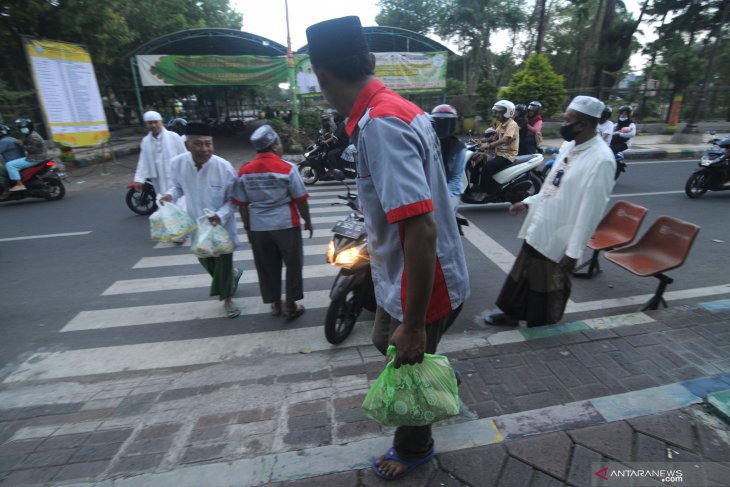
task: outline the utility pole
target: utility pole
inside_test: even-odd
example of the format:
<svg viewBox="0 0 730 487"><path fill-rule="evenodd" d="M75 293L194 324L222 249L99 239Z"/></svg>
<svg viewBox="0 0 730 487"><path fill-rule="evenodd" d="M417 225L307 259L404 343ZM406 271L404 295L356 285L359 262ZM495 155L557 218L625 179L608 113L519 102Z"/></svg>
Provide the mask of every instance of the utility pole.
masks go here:
<svg viewBox="0 0 730 487"><path fill-rule="evenodd" d="M299 112L298 89L296 85L296 77L291 42L289 22L288 0L285 0L286 21L287 35L287 57L290 89L292 96L292 117L291 121L294 128L299 128Z"/></svg>

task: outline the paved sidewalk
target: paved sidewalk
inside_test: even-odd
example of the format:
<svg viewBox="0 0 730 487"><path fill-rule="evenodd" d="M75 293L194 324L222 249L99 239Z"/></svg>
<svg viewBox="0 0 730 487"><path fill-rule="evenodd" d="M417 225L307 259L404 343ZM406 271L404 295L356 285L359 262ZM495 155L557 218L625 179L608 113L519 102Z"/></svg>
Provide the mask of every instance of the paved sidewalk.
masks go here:
<svg viewBox="0 0 730 487"><path fill-rule="evenodd" d="M371 345L349 346L340 347L307 347L277 355L263 348L257 358L230 360L204 366L39 380L34 369L12 371L0 386L0 485L197 486L250 486L301 479L284 485L382 485L369 469L371 458L387 449L393 432L366 418L360 408L364 395L383 367L383 359ZM662 452L672 451L691 462L730 460L730 438L727 425L705 406L708 394L730 389L730 299L702 304L532 329L498 330L445 336L441 349L463 374L461 415L433 427L440 459L396 485L506 485L591 485L585 478L592 461L662 460ZM710 465L708 479L730 479L730 467ZM367 334L367 326L360 324L355 335Z"/></svg>

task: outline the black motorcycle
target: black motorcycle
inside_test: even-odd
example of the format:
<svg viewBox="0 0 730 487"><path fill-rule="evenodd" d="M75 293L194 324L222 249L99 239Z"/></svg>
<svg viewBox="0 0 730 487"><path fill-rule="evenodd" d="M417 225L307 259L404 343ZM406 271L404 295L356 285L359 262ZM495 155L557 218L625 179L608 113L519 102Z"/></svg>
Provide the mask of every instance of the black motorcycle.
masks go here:
<svg viewBox="0 0 730 487"><path fill-rule="evenodd" d="M347 188L347 194L338 196L338 198L344 200L344 204L353 210L348 216L338 222L332 229L333 235L327 250L327 263L341 267L329 293L331 301L325 319L325 337L330 344L338 344L345 340L352 330L363 309L375 312L376 303L369 256L367 248L367 235L362 213L357 203L357 194L350 191L349 187L344 181L344 174L336 169L333 173L333 178L342 181Z"/></svg>
<svg viewBox="0 0 730 487"><path fill-rule="evenodd" d="M687 196L694 199L699 198L704 195L707 191L721 191L730 190L730 136L721 139L715 138L710 142L714 145L705 151L699 162L700 167L690 176L685 185L685 192Z"/></svg>
<svg viewBox="0 0 730 487"><path fill-rule="evenodd" d="M334 172L330 166L327 154L332 147L321 142L329 137L330 133L321 133L316 143L309 146L304 155L306 159L298 164L298 170L302 178L305 185L313 185L319 181L329 181L338 179L334 176ZM354 166L350 167L345 167L344 171L340 171L345 179L355 179L356 173Z"/></svg>
<svg viewBox="0 0 730 487"><path fill-rule="evenodd" d="M66 190L62 180L67 177L64 173L60 171L54 160L48 159L36 165L20 170L21 180L26 187L26 190L16 191L8 191L0 181L0 202L20 200L31 197L45 199L51 201L61 200L65 195Z"/></svg>
<svg viewBox="0 0 730 487"><path fill-rule="evenodd" d="M157 209L156 199L157 195L154 187L148 179L144 184L142 191L136 191L135 187L136 183L132 182L128 187L125 200L128 207L135 213L146 216L154 213Z"/></svg>

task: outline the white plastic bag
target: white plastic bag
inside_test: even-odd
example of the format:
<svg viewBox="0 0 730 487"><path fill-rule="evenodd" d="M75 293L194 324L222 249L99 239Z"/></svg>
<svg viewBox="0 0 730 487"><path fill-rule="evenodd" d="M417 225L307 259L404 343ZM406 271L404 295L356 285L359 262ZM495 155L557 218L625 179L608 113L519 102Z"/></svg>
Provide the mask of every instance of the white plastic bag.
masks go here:
<svg viewBox="0 0 730 487"><path fill-rule="evenodd" d="M232 252L234 247L233 242L227 230L221 225L213 225L209 222L208 218L215 215L212 211L206 208L204 211L205 215L198 218L198 230L191 247L191 252L200 258L215 257Z"/></svg>
<svg viewBox="0 0 730 487"><path fill-rule="evenodd" d="M172 239L181 237L195 230L196 226L195 221L183 210L171 202L166 202L161 205L158 197L158 210L150 216L149 221L150 221L151 239L158 241L168 241Z"/></svg>

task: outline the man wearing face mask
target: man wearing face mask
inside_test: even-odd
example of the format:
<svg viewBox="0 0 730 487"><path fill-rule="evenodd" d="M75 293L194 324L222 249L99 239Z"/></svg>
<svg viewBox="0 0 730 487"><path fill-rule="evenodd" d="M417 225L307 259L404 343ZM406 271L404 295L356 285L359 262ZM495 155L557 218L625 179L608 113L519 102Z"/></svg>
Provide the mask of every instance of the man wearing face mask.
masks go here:
<svg viewBox="0 0 730 487"><path fill-rule="evenodd" d="M495 103L492 110L498 124L493 142L481 144L481 150L494 150L495 157L483 163L482 171L472 171L471 192L463 197L480 203L487 199L494 190L493 176L513 163L518 155L520 138L518 125L513 119L515 112L515 105L507 100L500 100ZM481 157L478 153L476 157Z"/></svg>
<svg viewBox="0 0 730 487"><path fill-rule="evenodd" d="M6 167L9 179L16 184L8 190L12 192L25 190L26 188L22 181L20 170L34 166L43 162L48 158L47 149L45 143L39 134L33 130L33 124L31 120L22 118L15 121L16 127L22 135L22 139L15 142L22 146L27 156L7 162Z"/></svg>
<svg viewBox="0 0 730 487"><path fill-rule="evenodd" d="M504 284L496 303L502 311L484 317L486 324L501 326L517 326L520 320L526 320L528 327L557 323L561 319L570 294L572 273L583 250L604 212L614 185L615 164L614 155L595 130L605 105L595 97L577 96L570 104L564 115L561 135L566 141L556 159L553 167L539 193L512 205L509 210L513 216L529 211L518 236L524 239L522 248Z"/></svg>

